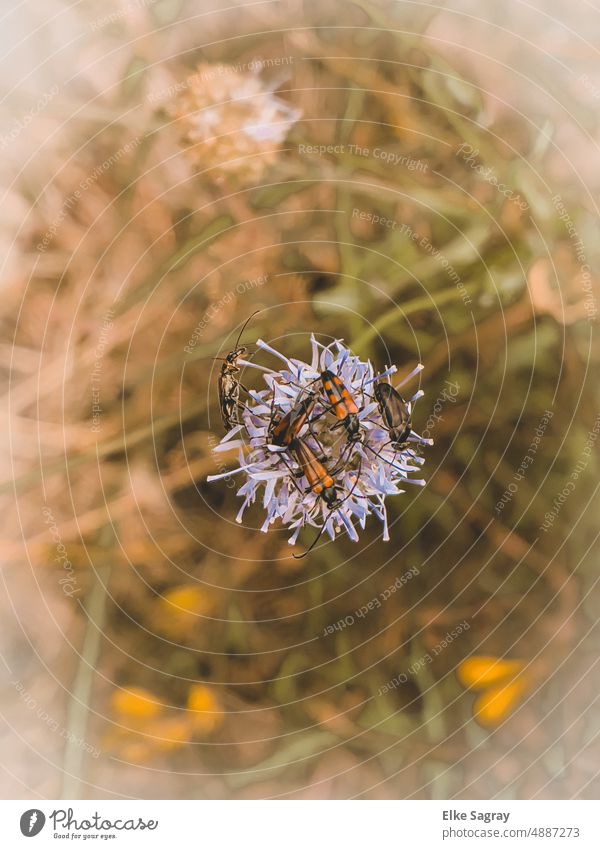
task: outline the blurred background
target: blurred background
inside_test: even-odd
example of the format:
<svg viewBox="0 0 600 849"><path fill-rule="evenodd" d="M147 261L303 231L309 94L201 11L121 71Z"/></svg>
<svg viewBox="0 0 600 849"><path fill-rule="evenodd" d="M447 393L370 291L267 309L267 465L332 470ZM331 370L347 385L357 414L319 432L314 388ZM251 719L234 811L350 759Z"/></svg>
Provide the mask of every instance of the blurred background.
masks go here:
<svg viewBox="0 0 600 849"><path fill-rule="evenodd" d="M597 492L599 416L597 366L600 14L590 4L383 0L228 4L174 0L68 3L31 1L8 10L2 22L1 178L3 183L1 344L6 449L2 457L2 795L9 798L596 798L599 791ZM341 538L295 561L284 529L260 533L261 504L235 523L240 501L229 481L207 484L206 477L235 465L235 458L211 451L223 435L217 396L218 357L232 348L244 319L259 308L242 341L268 340L290 355L307 358L311 331L327 342L337 336L380 367L394 361L401 377L423 361L414 427L436 443L424 451L426 486L390 500L391 542L373 519L357 544ZM260 388L260 376L247 371L243 380Z"/></svg>

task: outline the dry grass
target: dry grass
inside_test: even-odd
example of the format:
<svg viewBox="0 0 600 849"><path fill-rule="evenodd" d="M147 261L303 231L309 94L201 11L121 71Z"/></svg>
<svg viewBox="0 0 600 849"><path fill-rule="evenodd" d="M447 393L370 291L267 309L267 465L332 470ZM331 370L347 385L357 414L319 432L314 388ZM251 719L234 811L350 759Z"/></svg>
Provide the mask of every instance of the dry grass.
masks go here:
<svg viewBox="0 0 600 849"><path fill-rule="evenodd" d="M347 3L343 15L309 4L258 5L212 15L163 0L101 24L104 3L90 19L66 18L90 32L53 64L60 91L6 154L16 176L4 205L7 254L2 313L6 420L11 450L3 465L3 532L10 671L75 739L53 732L11 690L6 715L25 740L7 731L8 795L187 797L458 797L596 795L598 715L590 631L597 615L594 542L595 451L548 533L539 528L581 457L597 413L590 304L572 241L552 197L560 193L593 270L597 268L595 176L597 123L585 85L573 82L591 58L576 42L560 42L570 74L559 74L552 26L538 35L547 68L541 93L533 48L520 48L515 35L431 7L399 19L390 3ZM204 481L216 469L211 447L221 437L213 358L228 350L243 319L260 306L248 338L283 339L288 353L305 354L310 331L344 338L359 352L408 371L419 357L425 364L417 430L429 428L436 445L427 454L427 487L397 500L391 543L383 544L372 524L358 546L343 540L294 562L282 532L259 534L260 510L237 527L235 492ZM472 654L506 655L530 663L526 703L491 733L478 728L454 672ZM241 125L269 121L283 102L303 116L280 139L258 140ZM527 452L546 409L555 412L532 463L506 507L494 509ZM323 633L409 573L412 577L377 610L329 636ZM213 104L216 140L206 143L185 124L196 97L196 109ZM242 108L229 101L259 58L263 91ZM471 166L480 163L526 204L506 196ZM443 638L465 620L470 628L435 655ZM67 57L78 56L76 84L65 84ZM485 45L486 57L453 47L453 42ZM384 695L377 691L401 672L407 680ZM461 144L480 151L473 163L457 152ZM184 82L199 71L205 75L198 90ZM76 741L80 737L101 752L97 758ZM442 396L448 381L459 389L455 397ZM441 397L440 419L426 422ZM191 334L209 314L192 347Z"/></svg>

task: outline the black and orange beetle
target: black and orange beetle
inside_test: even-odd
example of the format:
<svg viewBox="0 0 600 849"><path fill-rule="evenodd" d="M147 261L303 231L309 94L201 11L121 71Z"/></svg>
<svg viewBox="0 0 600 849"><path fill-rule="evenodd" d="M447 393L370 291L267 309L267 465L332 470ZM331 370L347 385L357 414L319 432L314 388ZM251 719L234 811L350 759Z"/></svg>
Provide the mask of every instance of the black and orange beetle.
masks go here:
<svg viewBox="0 0 600 849"><path fill-rule="evenodd" d="M335 482L333 476L316 456L308 444L297 436L292 442L290 446L295 458L313 493L323 499L330 509L317 535L307 550L301 555L293 555L295 559L301 559L310 553L322 535L331 515L338 509L352 496L360 479L360 464L356 476L356 480L351 490L343 499L339 501Z"/></svg>
<svg viewBox="0 0 600 849"><path fill-rule="evenodd" d="M311 491L316 495L321 497L329 507L337 507L337 494L334 479L306 442L296 436L291 442L290 448L297 462L309 485Z"/></svg>
<svg viewBox="0 0 600 849"><path fill-rule="evenodd" d="M348 434L349 441L354 442L361 440L360 430L359 409L347 388L339 377L330 370L324 370L320 377L325 394L338 421L336 427L343 426Z"/></svg>
<svg viewBox="0 0 600 849"><path fill-rule="evenodd" d="M269 429L269 439L272 444L281 447L290 447L293 441L299 434L304 425L308 423L317 400L315 395L312 393L298 401L292 409L278 420L272 420Z"/></svg>

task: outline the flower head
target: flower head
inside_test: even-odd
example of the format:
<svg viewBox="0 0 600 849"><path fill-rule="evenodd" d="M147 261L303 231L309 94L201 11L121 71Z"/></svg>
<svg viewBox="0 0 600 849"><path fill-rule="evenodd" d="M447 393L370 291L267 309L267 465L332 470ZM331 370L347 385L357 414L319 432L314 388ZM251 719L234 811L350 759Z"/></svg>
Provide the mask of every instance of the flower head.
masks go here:
<svg viewBox="0 0 600 849"><path fill-rule="evenodd" d="M302 529L309 524L334 540L336 533L344 532L356 542L359 528L365 529L368 515L374 514L383 525L383 540L390 540L385 498L401 494L405 484L424 485L424 480L412 478L424 461L416 449L422 444L432 444L413 431L410 422L413 404L423 394L420 390L407 402L402 401L408 424L401 443L395 442L374 394L374 386L396 372L395 366L376 374L371 363L353 355L340 339L325 346L311 336L311 363L288 358L260 339L255 344L279 365L279 370L243 360L239 364L262 371L266 389L250 390L241 410L239 424L226 434L214 451L238 450L239 467L229 472L208 477L212 482L238 473L244 481L236 494L243 499L236 521L241 522L246 509L260 498L266 514L261 530L265 532L278 521L293 531L288 543L295 544ZM324 390L322 376L327 369L337 377L358 409L355 417L356 437L352 437ZM309 412L288 444L275 444L273 429L285 416L298 410L310 400ZM424 368L418 365L404 382Z"/></svg>
<svg viewBox="0 0 600 849"><path fill-rule="evenodd" d="M273 87L259 77L260 65L240 70L234 66L202 64L198 66L197 72L188 79L184 88L170 109L171 115L179 122L191 161L203 168L214 167L217 173L234 175L238 180L257 181L275 160L281 144L291 127L300 117L300 112L273 93Z"/></svg>

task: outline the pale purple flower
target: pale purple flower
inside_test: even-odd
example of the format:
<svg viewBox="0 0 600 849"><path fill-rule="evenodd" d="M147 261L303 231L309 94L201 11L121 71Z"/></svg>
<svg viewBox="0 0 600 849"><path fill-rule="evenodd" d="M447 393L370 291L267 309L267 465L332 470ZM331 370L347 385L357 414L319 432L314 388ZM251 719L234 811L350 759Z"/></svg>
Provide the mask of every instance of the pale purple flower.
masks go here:
<svg viewBox="0 0 600 849"><path fill-rule="evenodd" d="M364 529L369 515L374 514L383 525L383 540L390 540L385 498L401 494L405 484L424 485L425 481L413 477L425 460L416 449L433 443L411 430L407 446L399 450L392 447L389 433L373 395L374 383L396 373L395 365L376 374L370 361L361 361L338 339L325 347L311 335L311 363L289 358L259 339L255 345L271 360L272 368L240 359L240 365L261 371L267 388L249 391L240 414L240 424L229 431L214 450L220 452L237 450L239 466L231 471L209 476L207 481L216 481L237 473L243 480L237 494L243 501L235 521L241 522L246 508L260 499L266 516L261 529L264 533L278 521L292 531L288 541L295 544L302 529L308 525L320 530L331 539L343 531L355 542L359 537L359 529ZM310 417L310 423L305 424L299 435L321 460L334 479L337 495L336 507L330 508L320 495L312 492L305 477L293 474L300 471L293 450L270 444L269 427L272 420L279 420L310 393L316 393L317 400ZM359 409L361 440L350 444L344 427L335 428L336 420L322 388L320 376L326 368L337 375L348 389ZM403 382L404 384L422 370L420 363ZM424 392L418 391L408 403L410 408Z"/></svg>

